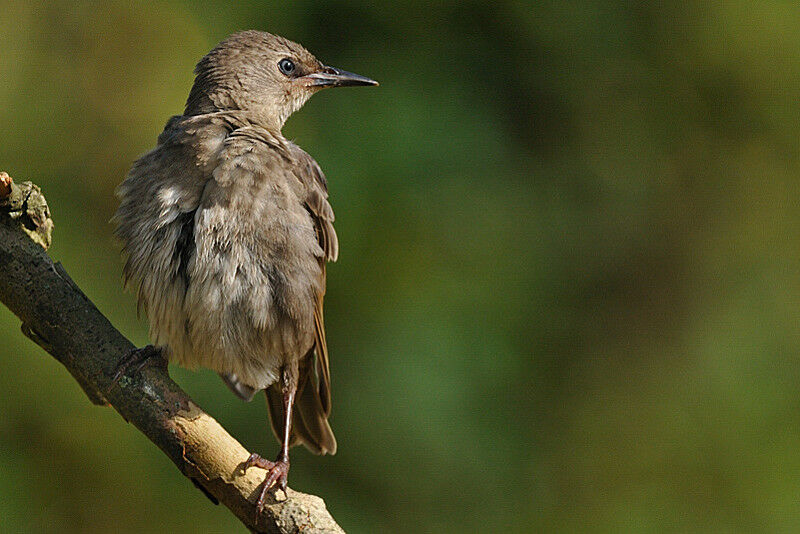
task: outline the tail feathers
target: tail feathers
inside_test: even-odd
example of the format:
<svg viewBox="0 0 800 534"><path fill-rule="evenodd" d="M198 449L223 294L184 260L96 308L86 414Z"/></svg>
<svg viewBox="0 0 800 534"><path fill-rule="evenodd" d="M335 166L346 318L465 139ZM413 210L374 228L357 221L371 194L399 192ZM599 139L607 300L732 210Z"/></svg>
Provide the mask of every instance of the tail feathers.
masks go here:
<svg viewBox="0 0 800 534"><path fill-rule="evenodd" d="M328 421L328 417L324 408L311 380L308 380L299 395L295 404L297 411L310 439L304 443L308 448L317 454L335 454L337 449L337 442Z"/></svg>
<svg viewBox="0 0 800 534"><path fill-rule="evenodd" d="M315 455L336 454L337 444L334 435L326 417L319 398L315 391L311 381L306 381L299 391L296 399L289 444L291 446L301 443ZM283 407L282 394L278 383L266 389L267 403L273 430L277 438L281 442L285 418L285 413Z"/></svg>

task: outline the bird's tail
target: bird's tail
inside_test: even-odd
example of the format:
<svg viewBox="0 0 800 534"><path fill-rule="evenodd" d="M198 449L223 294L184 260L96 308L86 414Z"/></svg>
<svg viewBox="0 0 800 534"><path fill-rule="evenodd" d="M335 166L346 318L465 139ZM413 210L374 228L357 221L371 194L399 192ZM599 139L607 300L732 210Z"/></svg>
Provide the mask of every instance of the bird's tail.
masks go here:
<svg viewBox="0 0 800 534"><path fill-rule="evenodd" d="M290 439L290 446L301 443L315 455L336 454L337 445L335 437L329 424L318 394L314 386L312 378L308 377L299 386L294 406ZM282 394L280 384L276 383L265 390L272 428L280 443L282 438L285 416Z"/></svg>

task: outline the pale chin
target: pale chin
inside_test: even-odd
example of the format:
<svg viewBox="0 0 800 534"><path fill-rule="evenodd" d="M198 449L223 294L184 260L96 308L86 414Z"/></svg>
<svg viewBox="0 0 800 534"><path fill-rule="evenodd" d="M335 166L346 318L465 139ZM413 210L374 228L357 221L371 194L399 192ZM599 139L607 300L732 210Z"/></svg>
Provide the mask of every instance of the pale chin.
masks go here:
<svg viewBox="0 0 800 534"><path fill-rule="evenodd" d="M281 111L281 127L285 122L289 116L300 109L316 91L315 88L308 88L302 87L302 89L286 93L286 104Z"/></svg>

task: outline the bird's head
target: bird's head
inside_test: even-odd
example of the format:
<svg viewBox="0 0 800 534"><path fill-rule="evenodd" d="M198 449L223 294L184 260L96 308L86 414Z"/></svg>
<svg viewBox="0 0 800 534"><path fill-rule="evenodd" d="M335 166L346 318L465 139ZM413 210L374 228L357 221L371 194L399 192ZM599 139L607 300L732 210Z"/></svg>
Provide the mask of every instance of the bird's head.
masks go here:
<svg viewBox="0 0 800 534"><path fill-rule="evenodd" d="M264 32L251 30L235 34L220 43L199 62L195 70L196 77L186 105L185 115L192 115L231 110L243 110L249 112L255 121L264 126L280 130L288 117L303 106L311 95L323 88L364 85L378 85L378 82L362 76L324 65L302 46L286 39Z"/></svg>

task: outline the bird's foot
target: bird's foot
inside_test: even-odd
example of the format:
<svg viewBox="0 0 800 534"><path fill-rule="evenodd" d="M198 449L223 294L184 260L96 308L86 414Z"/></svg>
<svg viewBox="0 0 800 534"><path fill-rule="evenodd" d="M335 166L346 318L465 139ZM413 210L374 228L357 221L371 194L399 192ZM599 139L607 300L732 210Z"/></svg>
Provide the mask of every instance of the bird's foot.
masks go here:
<svg viewBox="0 0 800 534"><path fill-rule="evenodd" d="M119 360L115 369L115 373L112 379L112 385L117 383L123 375L137 373L150 363L156 363L166 369L167 363L161 354L161 350L151 345L140 348L135 348Z"/></svg>
<svg viewBox="0 0 800 534"><path fill-rule="evenodd" d="M264 507L266 497L270 490L279 488L286 492L289 467L289 459L282 454L273 462L265 459L253 452L243 466L243 472L252 467L258 467L267 470L267 475L263 484L256 506L257 512L260 514Z"/></svg>

